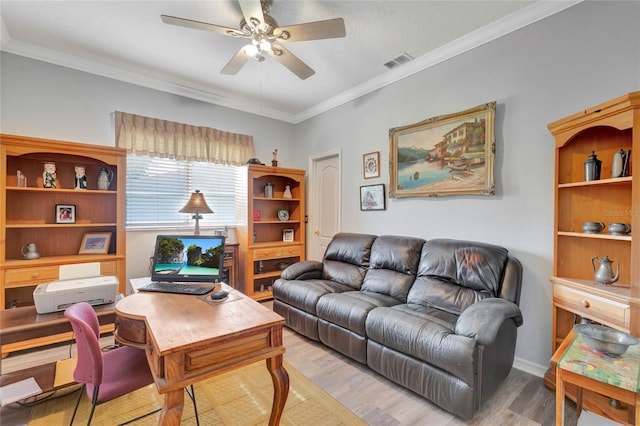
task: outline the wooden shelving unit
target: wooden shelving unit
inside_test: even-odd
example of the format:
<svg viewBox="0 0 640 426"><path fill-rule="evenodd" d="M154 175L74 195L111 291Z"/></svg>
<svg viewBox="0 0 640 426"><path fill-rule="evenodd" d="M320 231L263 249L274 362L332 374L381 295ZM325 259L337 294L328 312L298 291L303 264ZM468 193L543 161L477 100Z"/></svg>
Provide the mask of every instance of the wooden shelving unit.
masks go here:
<svg viewBox="0 0 640 426"><path fill-rule="evenodd" d="M552 123L547 127L555 137L556 149L554 253L553 275L550 279L553 286L553 311L552 348L554 353L576 323L586 319L640 336L640 238L632 236L640 227L640 187L633 171L640 171L640 92L634 92L614 99ZM606 256L621 266L619 280L611 285L604 285L595 281L591 258ZM591 221L602 222L607 226L613 222L631 223L631 234L623 236L609 235L606 229L598 234L582 233L582 223ZM613 419L625 419L626 413L601 402L607 398L584 396L585 408ZM612 178L612 157L619 149L631 150L630 176ZM601 180L585 181L584 164L593 150L602 162ZM554 364L545 376L545 382L550 388L555 386ZM568 395L575 400L575 393L570 388Z"/></svg>
<svg viewBox="0 0 640 426"><path fill-rule="evenodd" d="M3 171L0 175L0 203L3 207L0 217L0 309L33 305L32 293L36 285L59 279L59 266L99 261L102 275L116 275L119 280L119 293L125 293L126 281L125 195L126 150L109 147L3 134L0 137L0 163ZM108 254L78 254L84 232L112 232ZM76 206L76 223L55 223L55 208L56 204L71 204ZM42 188L43 161L56 162L57 189ZM109 190L97 190L97 173L104 168L111 170L115 174ZM75 165L85 165L88 186L87 190L75 190ZM24 259L21 250L22 246L32 242L36 243L41 257L37 259ZM18 169L27 177L27 187L17 187L17 173Z"/></svg>
<svg viewBox="0 0 640 426"><path fill-rule="evenodd" d="M305 170L256 165L249 165L244 168L246 172L246 187L242 188L240 209L245 220L237 229L240 246L240 255L241 259L240 278L241 287L247 295L257 300L272 299L271 285L280 276L282 267L305 259ZM265 197L265 186L269 183L273 185L273 197ZM292 241L283 241L285 230L293 231ZM291 198L284 198L285 185L290 185ZM279 218L278 213L282 209L288 213L288 218Z"/></svg>

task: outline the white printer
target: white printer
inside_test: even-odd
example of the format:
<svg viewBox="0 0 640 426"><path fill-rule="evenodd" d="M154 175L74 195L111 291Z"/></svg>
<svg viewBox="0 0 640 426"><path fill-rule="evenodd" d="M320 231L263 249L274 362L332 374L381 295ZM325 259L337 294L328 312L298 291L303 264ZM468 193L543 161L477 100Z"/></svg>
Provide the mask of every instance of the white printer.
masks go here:
<svg viewBox="0 0 640 426"><path fill-rule="evenodd" d="M112 303L115 301L118 287L118 278L115 276L97 276L93 277L87 277L54 281L46 284L37 285L33 293L33 297L37 312L40 314L62 311L73 304L80 302L86 302L92 305L98 305Z"/></svg>

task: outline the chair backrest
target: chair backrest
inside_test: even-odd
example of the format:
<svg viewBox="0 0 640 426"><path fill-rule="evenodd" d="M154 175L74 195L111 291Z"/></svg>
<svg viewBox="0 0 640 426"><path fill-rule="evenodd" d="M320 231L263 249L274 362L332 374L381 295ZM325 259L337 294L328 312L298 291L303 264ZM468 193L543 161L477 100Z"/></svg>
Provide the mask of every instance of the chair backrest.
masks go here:
<svg viewBox="0 0 640 426"><path fill-rule="evenodd" d="M77 363L74 372L74 380L79 383L98 385L102 382L103 361L99 341L99 322L96 314L91 305L85 302L81 302L73 305L64 311L64 315L71 323L74 333L77 345Z"/></svg>

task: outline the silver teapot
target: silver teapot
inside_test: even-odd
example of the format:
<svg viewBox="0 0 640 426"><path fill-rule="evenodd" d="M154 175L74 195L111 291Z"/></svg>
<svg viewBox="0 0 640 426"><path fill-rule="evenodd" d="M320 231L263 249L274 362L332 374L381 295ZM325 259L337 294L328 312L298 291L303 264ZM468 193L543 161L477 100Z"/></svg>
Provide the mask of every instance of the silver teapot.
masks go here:
<svg viewBox="0 0 640 426"><path fill-rule="evenodd" d="M97 185L99 190L108 190L113 179L114 175L113 171L110 170L106 168L102 168L98 175Z"/></svg>
<svg viewBox="0 0 640 426"><path fill-rule="evenodd" d="M618 262L615 277L612 270L612 265L613 261L608 258L606 255L605 258L601 258L595 257L592 258L592 264L595 276L595 280L600 283L607 285L616 282L619 278L620 266ZM596 266L595 262L597 259L600 265L596 271Z"/></svg>

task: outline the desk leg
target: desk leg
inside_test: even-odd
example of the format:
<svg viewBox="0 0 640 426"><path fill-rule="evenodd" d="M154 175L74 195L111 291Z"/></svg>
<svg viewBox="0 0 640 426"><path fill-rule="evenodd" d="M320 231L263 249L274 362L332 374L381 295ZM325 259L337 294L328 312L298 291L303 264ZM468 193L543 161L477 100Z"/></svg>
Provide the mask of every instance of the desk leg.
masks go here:
<svg viewBox="0 0 640 426"><path fill-rule="evenodd" d="M163 406L158 424L164 426L180 426L184 402L184 388L179 388L181 389L170 391L165 394L165 401Z"/></svg>
<svg viewBox="0 0 640 426"><path fill-rule="evenodd" d="M564 426L564 408L565 394L564 383L562 379L562 370L556 366L556 426Z"/></svg>
<svg viewBox="0 0 640 426"><path fill-rule="evenodd" d="M278 355L274 357L266 359L267 368L272 378L274 389L274 397L271 414L269 422L269 426L275 426L279 425L280 421L288 395L289 389L289 376L283 366L283 355Z"/></svg>

